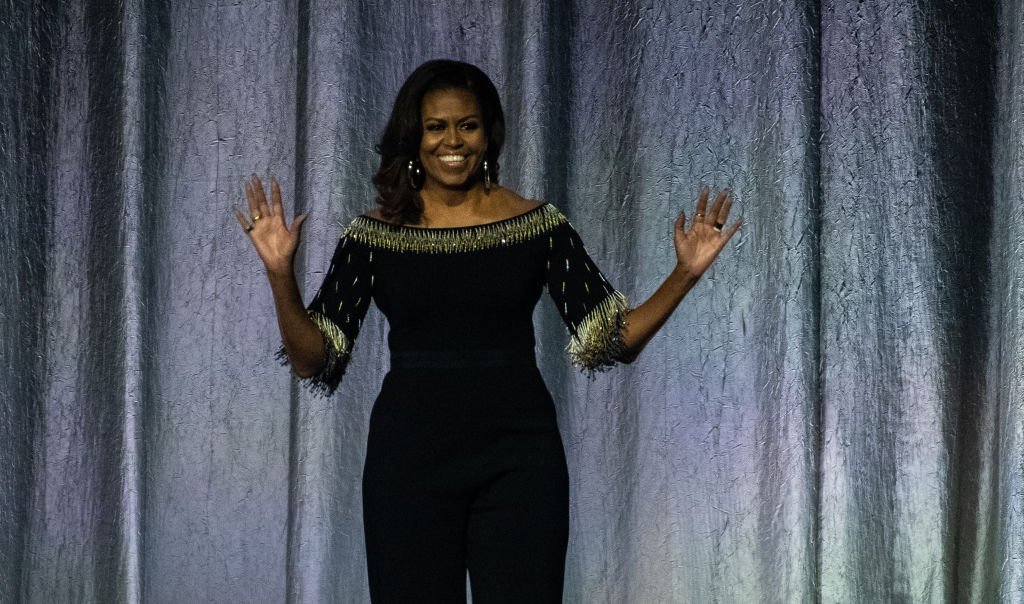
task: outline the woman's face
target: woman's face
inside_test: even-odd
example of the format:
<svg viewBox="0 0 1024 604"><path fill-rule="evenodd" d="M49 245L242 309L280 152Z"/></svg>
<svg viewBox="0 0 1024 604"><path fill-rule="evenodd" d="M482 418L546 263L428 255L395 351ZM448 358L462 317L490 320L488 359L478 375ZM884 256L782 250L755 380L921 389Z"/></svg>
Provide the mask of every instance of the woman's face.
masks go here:
<svg viewBox="0 0 1024 604"><path fill-rule="evenodd" d="M423 189L437 187L451 189L464 189L475 184L473 178L485 156L487 141L479 105L474 94L464 89L447 89L428 92L423 98L421 108L422 135L419 152L419 160L426 174Z"/></svg>

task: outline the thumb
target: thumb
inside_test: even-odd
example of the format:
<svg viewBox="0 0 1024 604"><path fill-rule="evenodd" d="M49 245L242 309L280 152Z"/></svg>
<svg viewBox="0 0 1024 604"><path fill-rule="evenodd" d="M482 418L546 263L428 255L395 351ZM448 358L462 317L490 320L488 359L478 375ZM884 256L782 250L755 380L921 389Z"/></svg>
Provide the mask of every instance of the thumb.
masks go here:
<svg viewBox="0 0 1024 604"><path fill-rule="evenodd" d="M297 217L293 222L289 231L293 234L297 236L301 235L302 226L307 218L307 214L302 214Z"/></svg>

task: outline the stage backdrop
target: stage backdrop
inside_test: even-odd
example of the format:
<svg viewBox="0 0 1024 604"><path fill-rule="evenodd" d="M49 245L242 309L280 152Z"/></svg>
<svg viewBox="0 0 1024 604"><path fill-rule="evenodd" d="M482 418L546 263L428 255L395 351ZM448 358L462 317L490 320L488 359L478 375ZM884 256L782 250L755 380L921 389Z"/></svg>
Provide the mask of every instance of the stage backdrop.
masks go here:
<svg viewBox="0 0 1024 604"><path fill-rule="evenodd" d="M449 56L478 64L493 77L505 101L510 136L502 159L504 183L530 197L551 201L567 214L612 282L639 303L672 268L671 223L703 185L733 186L745 227L637 362L588 380L567 364L565 330L546 297L536 314L543 371L556 399L571 472L571 521L566 603L1009 603L1024 599L1024 145L1024 7L1017 1L894 0L431 2L370 0L0 1L0 337L0 601L35 603L367 603L359 481L369 414L387 363L384 320L372 309L341 390L329 400L309 396L272 357L280 342L261 263L230 212L249 173L277 176L289 208L310 214L297 264L306 297L319 285L344 222L373 206L374 147L402 78L425 59Z"/></svg>

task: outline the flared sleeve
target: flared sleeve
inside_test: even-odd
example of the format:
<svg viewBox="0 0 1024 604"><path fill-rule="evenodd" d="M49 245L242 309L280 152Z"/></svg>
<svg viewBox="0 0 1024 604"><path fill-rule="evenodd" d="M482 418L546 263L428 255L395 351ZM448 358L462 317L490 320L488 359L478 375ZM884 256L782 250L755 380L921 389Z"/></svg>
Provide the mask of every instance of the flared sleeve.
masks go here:
<svg viewBox="0 0 1024 604"><path fill-rule="evenodd" d="M326 362L319 373L303 380L312 391L325 395L331 395L340 383L352 352L353 346L370 303L374 278L372 270L373 249L358 241L346 230L336 247L330 266L316 295L306 308L309 316L322 334ZM282 352L283 361L287 361Z"/></svg>
<svg viewBox="0 0 1024 604"><path fill-rule="evenodd" d="M564 222L548 234L548 247L549 253L546 270L547 289L569 330L570 340L567 350L573 363L587 372L601 371L613 365L625 352L623 337L626 315L629 309L626 297L611 286L585 251L581 238L568 222Z"/></svg>

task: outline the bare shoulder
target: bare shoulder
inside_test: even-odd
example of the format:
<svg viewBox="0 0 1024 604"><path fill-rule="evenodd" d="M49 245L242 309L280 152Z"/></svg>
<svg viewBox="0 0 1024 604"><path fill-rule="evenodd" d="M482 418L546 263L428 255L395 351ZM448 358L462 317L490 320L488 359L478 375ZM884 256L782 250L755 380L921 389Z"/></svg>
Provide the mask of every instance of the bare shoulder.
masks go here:
<svg viewBox="0 0 1024 604"><path fill-rule="evenodd" d="M513 190L502 187L499 191L500 193L499 201L502 208L503 218L508 218L518 216L531 211L544 204L544 202L523 197Z"/></svg>

